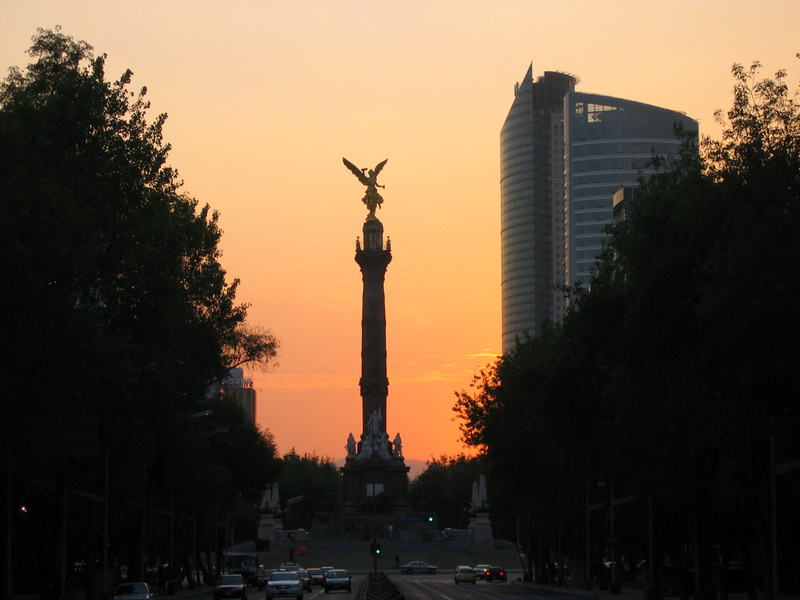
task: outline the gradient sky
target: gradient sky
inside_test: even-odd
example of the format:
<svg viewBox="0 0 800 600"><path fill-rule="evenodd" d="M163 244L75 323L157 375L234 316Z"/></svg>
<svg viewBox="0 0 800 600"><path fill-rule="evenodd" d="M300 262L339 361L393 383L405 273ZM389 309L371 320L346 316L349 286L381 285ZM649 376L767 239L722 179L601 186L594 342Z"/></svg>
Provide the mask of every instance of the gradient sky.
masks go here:
<svg viewBox="0 0 800 600"><path fill-rule="evenodd" d="M800 4L797 0L609 1L343 0L136 0L3 0L0 4L0 68L30 63L26 51L37 28L61 25L64 32L108 55L106 77L115 81L128 67L134 72L133 87L147 86L154 115L167 112L165 137L173 146L169 161L185 182L184 191L221 212L223 263L231 279L240 278L239 300L250 304L250 323L270 329L282 342L278 368L268 373L253 372L258 401L257 420L274 434L279 450L342 458L348 433L361 434L360 377L361 274L354 260L355 242L367 214L359 182L342 164L343 156L363 168L390 159L379 179L385 201L378 214L391 241L393 257L386 276L389 393L387 427L390 438L400 431L406 458L423 460L464 451L452 408L457 390L468 389L473 374L500 354L499 132L513 99L513 88L533 62L535 76L552 69L579 76L579 91L612 95L682 111L701 122L701 133L718 137L713 111L731 107L731 64L762 61L764 76L786 68L792 90L798 78Z"/></svg>

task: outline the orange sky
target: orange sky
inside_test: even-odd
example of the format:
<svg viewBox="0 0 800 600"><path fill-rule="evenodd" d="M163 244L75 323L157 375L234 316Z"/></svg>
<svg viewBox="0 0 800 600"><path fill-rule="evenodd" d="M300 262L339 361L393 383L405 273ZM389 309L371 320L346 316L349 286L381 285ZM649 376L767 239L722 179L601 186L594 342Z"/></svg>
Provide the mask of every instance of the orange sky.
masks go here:
<svg viewBox="0 0 800 600"><path fill-rule="evenodd" d="M468 387L474 373L500 353L499 132L513 98L513 88L532 61L536 75L546 70L566 71L581 78L578 90L617 96L686 112L701 123L701 133L718 135L712 112L731 106L731 64L761 60L765 76L786 67L793 90L798 72L800 1L674 0L669 3L634 0L490 0L239 0L81 1L5 0L0 11L0 68L29 63L25 51L37 27L63 26L63 31L107 54L107 79L116 79L127 67L134 71L134 87L147 85L154 113L169 113L164 135L173 146L170 162L185 180L185 191L221 212L223 263L231 278L241 278L239 300L251 304L250 323L271 329L282 341L279 368L267 374L252 373L258 393L258 421L273 432L280 450L342 458L348 433L360 434L360 350L361 274L354 260L355 242L367 213L360 199L364 189L342 163L343 156L363 168L390 159L380 176L385 201L378 214L392 243L393 260L386 275L389 394L387 427L390 437L400 431L406 458L422 460L462 452L457 423L453 421L454 392Z"/></svg>

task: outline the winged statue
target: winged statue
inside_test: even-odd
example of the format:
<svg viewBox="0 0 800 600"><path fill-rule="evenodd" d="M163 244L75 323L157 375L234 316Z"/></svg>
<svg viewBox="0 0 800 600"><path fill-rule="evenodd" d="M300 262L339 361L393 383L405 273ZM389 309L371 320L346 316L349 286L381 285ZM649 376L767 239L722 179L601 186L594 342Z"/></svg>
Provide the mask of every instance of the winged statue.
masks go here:
<svg viewBox="0 0 800 600"><path fill-rule="evenodd" d="M373 169L362 168L360 169L343 157L344 164L358 179L367 188L364 196L362 200L366 205L369 211L370 215L374 215L376 210L382 203L383 199L377 189L386 187L377 183L377 179L378 175L388 161L388 159L383 160Z"/></svg>

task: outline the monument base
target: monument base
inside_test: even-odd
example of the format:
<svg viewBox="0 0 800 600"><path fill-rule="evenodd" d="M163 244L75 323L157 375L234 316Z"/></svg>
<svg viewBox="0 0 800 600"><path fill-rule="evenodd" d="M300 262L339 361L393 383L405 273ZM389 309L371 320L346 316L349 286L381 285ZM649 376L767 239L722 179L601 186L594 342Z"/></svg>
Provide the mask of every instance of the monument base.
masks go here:
<svg viewBox="0 0 800 600"><path fill-rule="evenodd" d="M389 458L375 457L363 458L356 456L347 459L345 465L340 469L343 476L343 498L342 511L353 513L390 512L396 509L408 509L408 474L410 467L406 466L402 457L393 457Z"/></svg>
<svg viewBox="0 0 800 600"><path fill-rule="evenodd" d="M363 542L388 539L420 541L436 539L439 535L438 522L433 513L406 510L387 513L316 513L313 518L311 534L314 539L351 539Z"/></svg>
<svg viewBox="0 0 800 600"><path fill-rule="evenodd" d="M262 511L257 531L256 540L256 549L266 551L280 547L278 541L283 537L283 527L280 519L276 519L274 514L270 511Z"/></svg>
<svg viewBox="0 0 800 600"><path fill-rule="evenodd" d="M488 512L477 512L475 516L474 522L471 526L473 532L471 545L474 550L494 550L494 542L491 525Z"/></svg>
<svg viewBox="0 0 800 600"><path fill-rule="evenodd" d="M313 537L337 539L346 538L364 541L386 539L431 539L439 527L434 513L423 513L412 511L408 501L408 467L401 456L383 457L378 456L362 457L356 455L348 458L341 470L343 477L343 500L341 508L336 512L322 512L315 514L312 524Z"/></svg>

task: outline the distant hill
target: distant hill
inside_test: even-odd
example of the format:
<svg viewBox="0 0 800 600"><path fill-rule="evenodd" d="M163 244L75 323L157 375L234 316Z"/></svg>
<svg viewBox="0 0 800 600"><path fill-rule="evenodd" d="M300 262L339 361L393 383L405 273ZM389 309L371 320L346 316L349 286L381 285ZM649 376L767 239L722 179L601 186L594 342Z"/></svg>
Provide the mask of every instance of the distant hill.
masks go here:
<svg viewBox="0 0 800 600"><path fill-rule="evenodd" d="M428 461L422 460L410 459L406 458L405 461L406 466L410 467L409 476L409 480L412 480L425 470ZM341 458L333 462L339 467L345 466L345 458Z"/></svg>

